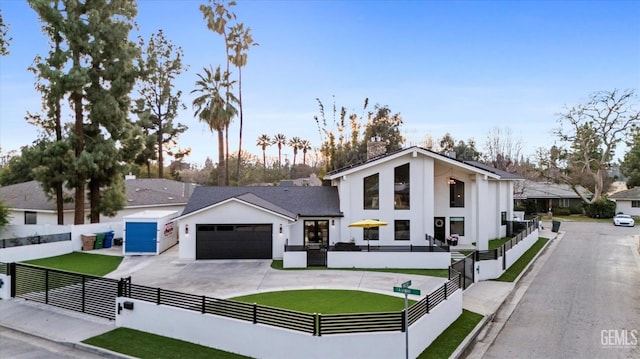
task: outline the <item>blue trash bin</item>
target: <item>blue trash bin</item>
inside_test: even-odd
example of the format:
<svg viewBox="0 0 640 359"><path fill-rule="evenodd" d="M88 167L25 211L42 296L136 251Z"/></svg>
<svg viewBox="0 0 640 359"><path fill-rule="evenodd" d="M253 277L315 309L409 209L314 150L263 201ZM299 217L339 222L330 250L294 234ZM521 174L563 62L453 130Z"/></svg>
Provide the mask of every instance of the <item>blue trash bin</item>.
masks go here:
<svg viewBox="0 0 640 359"><path fill-rule="evenodd" d="M107 231L109 232L105 232L105 236L103 246L103 248L111 248L113 242L114 236L114 231Z"/></svg>

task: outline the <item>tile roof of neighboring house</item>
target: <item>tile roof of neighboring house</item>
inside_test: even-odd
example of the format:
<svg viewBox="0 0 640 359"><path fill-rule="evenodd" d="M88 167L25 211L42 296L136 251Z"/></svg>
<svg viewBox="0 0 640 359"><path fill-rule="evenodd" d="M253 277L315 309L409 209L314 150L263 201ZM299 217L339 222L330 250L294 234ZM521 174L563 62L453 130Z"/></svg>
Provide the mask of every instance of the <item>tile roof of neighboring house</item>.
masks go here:
<svg viewBox="0 0 640 359"><path fill-rule="evenodd" d="M365 161L332 171L325 175L325 179L330 178L334 178L338 173L347 172L358 167L363 166L395 156L404 152L409 153L413 151L418 151L429 156L440 159L444 161L450 161L454 163L458 163L461 167L465 167L474 171L484 173L490 173L499 179L522 180L523 178L516 174L510 173L481 163L476 161L464 161L424 148L416 146L410 147L391 152L369 159Z"/></svg>
<svg viewBox="0 0 640 359"><path fill-rule="evenodd" d="M216 186L198 186L180 217L185 216L233 198L255 205L262 208L294 218L299 215L304 217L321 216L341 216L337 188L325 186L292 187L270 186L225 187Z"/></svg>
<svg viewBox="0 0 640 359"><path fill-rule="evenodd" d="M622 191L617 192L609 196L610 199L623 200L640 200L640 187L634 187L634 188Z"/></svg>
<svg viewBox="0 0 640 359"><path fill-rule="evenodd" d="M125 183L127 199L127 203L124 207L140 207L173 204L186 204L193 190L196 185L167 179L126 179ZM35 181L28 182L0 187L0 198L4 203L6 208L32 210L55 211L55 199L49 199L43 190L39 182ZM75 205L72 202L64 204L64 209L73 209ZM66 190L66 196L72 196L72 191Z"/></svg>
<svg viewBox="0 0 640 359"><path fill-rule="evenodd" d="M558 184L547 182L537 182L526 180L520 189L523 193L518 197L523 199L528 198L580 198L577 193L574 192L569 185L563 184ZM592 194L587 190L583 188L582 192L586 197L590 197Z"/></svg>

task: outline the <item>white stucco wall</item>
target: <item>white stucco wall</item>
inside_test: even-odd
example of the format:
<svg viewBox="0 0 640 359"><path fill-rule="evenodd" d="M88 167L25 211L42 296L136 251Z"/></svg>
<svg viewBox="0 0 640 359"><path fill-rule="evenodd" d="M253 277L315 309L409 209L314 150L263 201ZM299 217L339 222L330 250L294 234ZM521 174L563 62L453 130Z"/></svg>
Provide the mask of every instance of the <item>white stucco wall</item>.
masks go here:
<svg viewBox="0 0 640 359"><path fill-rule="evenodd" d="M283 253L283 268L307 268L307 251L290 251Z"/></svg>
<svg viewBox="0 0 640 359"><path fill-rule="evenodd" d="M179 257L182 259L195 259L196 249L195 241L196 239L196 224L272 224L273 234L272 232L273 246L272 251L273 259L283 259L284 246L286 238L290 238L291 226L288 225L293 222L288 218L284 216L260 209L237 200L231 200L179 219L180 234ZM279 233L280 224L282 225L283 233ZM185 233L188 226L190 233Z"/></svg>
<svg viewBox="0 0 640 359"><path fill-rule="evenodd" d="M499 277L506 271L502 269L503 265L503 257L499 257L498 259L494 260L475 261L476 271L475 281L477 281L494 279ZM507 269L525 253L539 238L539 231L536 229L516 245L506 252L506 267Z"/></svg>
<svg viewBox="0 0 640 359"><path fill-rule="evenodd" d="M316 336L305 333L212 315L125 298L117 298L117 304L126 301L135 303L133 310L123 310L116 317L116 326L129 328L175 338L256 358L323 358L347 359L358 358L378 358L383 359L405 357L405 332L385 332ZM462 290L457 290L428 314L424 316L409 328L409 356L415 358L447 327L462 313Z"/></svg>
<svg viewBox="0 0 640 359"><path fill-rule="evenodd" d="M350 251L329 251L327 257L327 268L411 268L434 269L445 269L449 267L451 263L451 252L382 252Z"/></svg>
<svg viewBox="0 0 640 359"><path fill-rule="evenodd" d="M4 274L0 274L0 280L2 284L0 288L0 300L7 300L11 298L11 280L12 280L11 276L6 275Z"/></svg>
<svg viewBox="0 0 640 359"><path fill-rule="evenodd" d="M67 254L74 251L74 245L73 241L63 241L59 242L47 243L5 248L0 249L0 262L8 263L24 261L49 257Z"/></svg>

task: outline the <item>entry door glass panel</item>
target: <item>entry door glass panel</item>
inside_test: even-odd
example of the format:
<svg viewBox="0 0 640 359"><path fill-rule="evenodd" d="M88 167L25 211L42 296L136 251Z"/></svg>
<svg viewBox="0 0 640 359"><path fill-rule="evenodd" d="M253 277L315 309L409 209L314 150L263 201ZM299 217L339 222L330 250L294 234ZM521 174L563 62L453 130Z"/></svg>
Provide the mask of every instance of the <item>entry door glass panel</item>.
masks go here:
<svg viewBox="0 0 640 359"><path fill-rule="evenodd" d="M329 242L329 220L304 220L304 235L305 245L313 245L326 246Z"/></svg>

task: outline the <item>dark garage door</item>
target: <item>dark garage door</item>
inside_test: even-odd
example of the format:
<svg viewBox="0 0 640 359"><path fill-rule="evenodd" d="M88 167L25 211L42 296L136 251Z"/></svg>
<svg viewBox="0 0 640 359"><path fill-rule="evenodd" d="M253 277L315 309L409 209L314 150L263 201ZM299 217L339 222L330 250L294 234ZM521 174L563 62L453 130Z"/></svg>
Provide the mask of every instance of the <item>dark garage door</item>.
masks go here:
<svg viewBox="0 0 640 359"><path fill-rule="evenodd" d="M216 224L200 224L196 226L196 259L272 259L272 224L214 225Z"/></svg>

